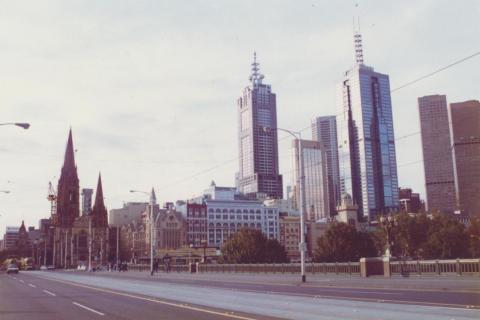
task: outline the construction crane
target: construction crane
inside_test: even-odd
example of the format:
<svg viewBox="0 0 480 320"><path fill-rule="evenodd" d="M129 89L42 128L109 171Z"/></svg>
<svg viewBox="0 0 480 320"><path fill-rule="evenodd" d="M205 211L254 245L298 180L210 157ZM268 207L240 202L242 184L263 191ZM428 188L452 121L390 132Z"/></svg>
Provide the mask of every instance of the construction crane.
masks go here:
<svg viewBox="0 0 480 320"><path fill-rule="evenodd" d="M52 222L55 226L57 222L56 208L58 207L56 205L57 195L52 183L50 181L49 184L48 194L47 198L49 202L50 200L51 206L51 216Z"/></svg>

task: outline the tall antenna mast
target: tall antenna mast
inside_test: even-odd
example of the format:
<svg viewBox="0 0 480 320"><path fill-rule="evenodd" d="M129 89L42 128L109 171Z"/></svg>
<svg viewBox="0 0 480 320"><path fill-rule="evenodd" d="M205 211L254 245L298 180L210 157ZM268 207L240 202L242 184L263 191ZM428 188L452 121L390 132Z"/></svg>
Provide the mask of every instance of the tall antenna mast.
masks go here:
<svg viewBox="0 0 480 320"><path fill-rule="evenodd" d="M259 72L260 70L259 65L260 65L257 61L256 57L256 53L254 50L254 59L252 64L250 65L252 66L251 70L251 74L249 78L253 85L261 84L264 77L264 75Z"/></svg>
<svg viewBox="0 0 480 320"><path fill-rule="evenodd" d="M364 64L363 47L362 40L362 36L360 32L360 19L358 13L358 2L354 5L357 9L357 26L355 23L355 16L353 22L354 39L355 59L357 64L361 64L362 65Z"/></svg>

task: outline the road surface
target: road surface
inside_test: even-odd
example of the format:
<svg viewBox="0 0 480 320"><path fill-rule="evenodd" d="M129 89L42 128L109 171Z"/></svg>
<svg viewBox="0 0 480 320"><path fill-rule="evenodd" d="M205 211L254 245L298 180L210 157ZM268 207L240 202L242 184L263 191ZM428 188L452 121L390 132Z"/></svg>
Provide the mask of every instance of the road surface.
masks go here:
<svg viewBox="0 0 480 320"><path fill-rule="evenodd" d="M152 277L140 272L114 273L39 272L23 272L14 276L0 275L0 320L43 319L279 319L453 319L480 319L480 295L475 278L462 284L463 280L447 279L430 281L428 285L421 280L397 279L365 281L361 279L327 278L316 278L306 284L298 283L286 276L260 276L163 274ZM394 288L387 288L388 283L394 284Z"/></svg>

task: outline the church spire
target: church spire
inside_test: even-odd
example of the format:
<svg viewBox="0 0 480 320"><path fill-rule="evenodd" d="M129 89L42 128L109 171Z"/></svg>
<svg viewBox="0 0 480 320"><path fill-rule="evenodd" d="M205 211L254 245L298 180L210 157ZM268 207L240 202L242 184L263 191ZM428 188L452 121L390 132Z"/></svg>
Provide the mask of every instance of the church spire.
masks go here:
<svg viewBox="0 0 480 320"><path fill-rule="evenodd" d="M103 192L101 177L101 173L99 173L97 185L94 207L104 207Z"/></svg>
<svg viewBox="0 0 480 320"><path fill-rule="evenodd" d="M79 182L77 170L75 163L73 141L71 128L70 127L63 165L58 183L57 207L58 223L60 227L72 227L75 218L79 216L80 209L79 208Z"/></svg>
<svg viewBox="0 0 480 320"><path fill-rule="evenodd" d="M101 177L101 173L99 173L96 192L94 205L93 206L92 213L95 227L105 227L108 225L107 216L107 211L104 202L103 190Z"/></svg>
<svg viewBox="0 0 480 320"><path fill-rule="evenodd" d="M72 169L75 168L74 150L73 145L72 130L70 127L67 143L64 160L64 168Z"/></svg>

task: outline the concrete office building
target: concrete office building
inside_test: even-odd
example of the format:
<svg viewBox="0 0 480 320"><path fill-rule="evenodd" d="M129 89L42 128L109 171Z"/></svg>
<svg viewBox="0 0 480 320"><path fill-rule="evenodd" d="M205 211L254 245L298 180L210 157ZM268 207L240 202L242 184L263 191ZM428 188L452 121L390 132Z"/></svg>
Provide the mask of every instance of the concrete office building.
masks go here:
<svg viewBox="0 0 480 320"><path fill-rule="evenodd" d="M240 192L252 198L262 199L267 197L274 198L283 198L282 176L279 174L278 151L277 125L276 104L276 96L271 90L271 86L262 83L264 76L259 73L259 64L256 60L256 55L254 55L254 61L252 64L252 72L250 78L250 85L245 88L242 95L238 100L239 138L239 163L238 188ZM274 130L265 130L265 128L269 128Z"/></svg>
<svg viewBox="0 0 480 320"><path fill-rule="evenodd" d="M293 181L295 184L295 204L297 209L300 210L300 190L298 182L301 171L303 168L304 183L303 196L303 208L305 215L308 220L316 221L321 219L330 217L330 208L327 169L326 152L322 143L317 141L301 140L302 158L303 165L300 165L299 158L299 140L294 140L292 144L293 150L293 160L294 164Z"/></svg>
<svg viewBox="0 0 480 320"><path fill-rule="evenodd" d="M458 208L472 216L480 217L480 102L476 100L472 100L463 102L450 104L450 125L456 190L458 204Z"/></svg>
<svg viewBox="0 0 480 320"><path fill-rule="evenodd" d="M340 204L340 178L339 173L338 150L336 116L323 116L322 117L318 117L313 120L311 125L312 131L312 140L322 143L325 149L326 154L326 158L328 181L328 187L330 212L330 216L333 216L336 212L336 206Z"/></svg>
<svg viewBox="0 0 480 320"><path fill-rule="evenodd" d="M109 226L119 226L128 224L135 220L140 219L143 212L145 212L148 205L148 203L142 202L127 202L129 203L124 203L122 208L116 209L111 209L109 212Z"/></svg>
<svg viewBox="0 0 480 320"><path fill-rule="evenodd" d="M449 125L449 119L447 105L447 100L445 95L431 95L418 98L423 156L425 178L426 198L426 206L428 211L438 210L445 212L453 212L456 208L455 184Z"/></svg>

